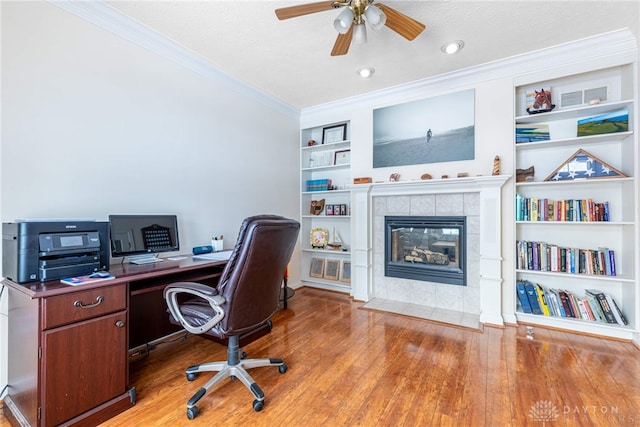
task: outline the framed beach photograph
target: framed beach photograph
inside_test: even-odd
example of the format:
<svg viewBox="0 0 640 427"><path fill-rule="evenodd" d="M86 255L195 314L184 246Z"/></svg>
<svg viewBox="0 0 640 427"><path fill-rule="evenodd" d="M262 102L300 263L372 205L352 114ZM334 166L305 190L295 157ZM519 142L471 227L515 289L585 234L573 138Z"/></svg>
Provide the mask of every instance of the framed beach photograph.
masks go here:
<svg viewBox="0 0 640 427"><path fill-rule="evenodd" d="M324 274L324 278L326 279L333 280L338 280L339 271L340 267L340 261L335 259L327 259L326 262L326 266Z"/></svg>
<svg viewBox="0 0 640 427"><path fill-rule="evenodd" d="M349 261L343 261L342 264L342 268L341 279L339 279L343 282L350 283L351 281L351 262Z"/></svg>
<svg viewBox="0 0 640 427"><path fill-rule="evenodd" d="M327 144L340 142L346 140L346 131L347 125L345 122L344 124L329 126L323 128L322 144Z"/></svg>
<svg viewBox="0 0 640 427"><path fill-rule="evenodd" d="M309 272L310 277L321 278L323 277L324 272L325 260L322 258L312 258L311 263L310 270L310 274Z"/></svg>
<svg viewBox="0 0 640 427"><path fill-rule="evenodd" d="M475 89L463 91L376 109L373 110L373 167L375 168L470 160L475 159Z"/></svg>

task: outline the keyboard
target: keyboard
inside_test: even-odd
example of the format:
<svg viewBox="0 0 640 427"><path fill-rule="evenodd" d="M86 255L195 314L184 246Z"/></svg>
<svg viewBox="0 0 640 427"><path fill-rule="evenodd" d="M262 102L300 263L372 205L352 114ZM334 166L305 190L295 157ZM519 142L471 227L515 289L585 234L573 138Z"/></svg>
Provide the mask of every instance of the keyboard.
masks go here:
<svg viewBox="0 0 640 427"><path fill-rule="evenodd" d="M133 264L140 265L154 263L160 262L164 261L160 258L154 257L144 257L146 258L142 258L130 259L129 262Z"/></svg>
<svg viewBox="0 0 640 427"><path fill-rule="evenodd" d="M229 259L232 252L232 249L227 251L213 252L204 254L194 255L193 256L194 259L206 260L219 261L224 261Z"/></svg>

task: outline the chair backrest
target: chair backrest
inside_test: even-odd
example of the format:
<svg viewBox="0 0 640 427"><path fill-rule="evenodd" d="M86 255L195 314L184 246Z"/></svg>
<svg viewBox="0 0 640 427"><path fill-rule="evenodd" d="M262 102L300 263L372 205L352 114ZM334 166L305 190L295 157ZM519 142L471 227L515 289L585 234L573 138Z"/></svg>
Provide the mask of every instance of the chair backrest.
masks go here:
<svg viewBox="0 0 640 427"><path fill-rule="evenodd" d="M217 285L218 294L223 296L226 301L224 305L225 316L218 326L220 331L228 335L240 334L266 322L278 308L281 287L286 268L289 262L296 243L300 225L297 221L276 215L260 215L247 218L242 223L234 249Z"/></svg>

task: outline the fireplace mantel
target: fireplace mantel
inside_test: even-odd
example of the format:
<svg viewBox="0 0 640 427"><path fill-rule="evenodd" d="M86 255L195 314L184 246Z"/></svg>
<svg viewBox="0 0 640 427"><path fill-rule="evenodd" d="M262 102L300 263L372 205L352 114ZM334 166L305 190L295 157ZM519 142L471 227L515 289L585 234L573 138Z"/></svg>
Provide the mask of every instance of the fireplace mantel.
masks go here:
<svg viewBox="0 0 640 427"><path fill-rule="evenodd" d="M375 260L374 253L379 227L376 223L375 201L395 197L401 211L403 200L414 196L433 195L466 195L472 193L477 194L479 249L478 277L479 287L479 318L481 323L504 325L501 311L502 283L501 262L501 188L510 177L505 175L458 178L374 183L353 185L352 190L352 287L351 294L356 300L368 301L375 297Z"/></svg>

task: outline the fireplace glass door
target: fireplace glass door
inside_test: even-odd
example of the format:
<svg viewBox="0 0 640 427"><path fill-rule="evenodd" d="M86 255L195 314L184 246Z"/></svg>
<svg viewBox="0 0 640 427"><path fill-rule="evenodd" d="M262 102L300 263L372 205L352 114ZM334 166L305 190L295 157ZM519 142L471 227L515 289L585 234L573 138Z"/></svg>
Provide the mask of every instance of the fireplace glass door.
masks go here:
<svg viewBox="0 0 640 427"><path fill-rule="evenodd" d="M421 216L387 216L385 220L385 276L395 277L460 285L466 285L466 264L465 259L466 249L466 222L465 217Z"/></svg>

